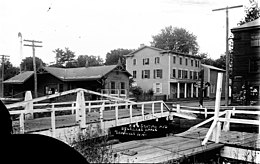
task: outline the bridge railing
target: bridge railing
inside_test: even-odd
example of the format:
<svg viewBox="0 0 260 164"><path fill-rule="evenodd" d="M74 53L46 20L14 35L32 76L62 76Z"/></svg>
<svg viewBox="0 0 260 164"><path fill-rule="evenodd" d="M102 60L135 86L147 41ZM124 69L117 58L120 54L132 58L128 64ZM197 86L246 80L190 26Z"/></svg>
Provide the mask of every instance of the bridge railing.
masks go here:
<svg viewBox="0 0 260 164"><path fill-rule="evenodd" d="M69 111L69 114L75 114L76 120L75 124L79 125L82 129L86 127L86 113L95 112L99 113L99 120L102 127L104 120L104 111L111 110L115 110L114 118L117 126L120 118L120 113L121 107L129 110L129 115L130 123L134 123L134 118L136 111L140 111L142 119L143 120L147 119L146 116L149 115L152 117L149 119L155 119L163 116L164 112L170 110L167 106L163 101L139 102L135 102L120 98L103 95L101 96L106 96L111 99L109 100L85 101L84 97L84 93L101 94L83 89L75 89L70 91L66 91L61 93L50 95L45 96L34 99L28 99L22 102L11 104L6 105L8 109L19 107L23 107L23 110L11 110L10 113L12 115L18 115L19 121L19 133L25 133L25 121L27 115L32 115L35 113L51 113L51 126L50 130L53 137L55 137L56 125L56 117L58 111ZM38 103L41 101L52 98L72 93L77 93L76 101L65 102L43 103ZM157 110L160 109L160 111Z"/></svg>
<svg viewBox="0 0 260 164"><path fill-rule="evenodd" d="M260 132L260 106L243 106L236 107L238 106L234 106L230 107L226 107L230 109L228 109L215 115L211 118L195 126L195 128L196 128L205 124L211 121L213 121L202 143L202 145L205 145L212 136L212 141L216 142L217 143L219 142L219 138L221 134L221 131L229 131L230 129L230 123L243 124L253 125L257 125L259 128L259 134ZM258 120L251 119L233 118L230 117L235 116L235 114L239 114L254 115L258 116ZM222 125L223 123L223 127L222 129Z"/></svg>
<svg viewBox="0 0 260 164"><path fill-rule="evenodd" d="M179 104L174 104L173 103L172 108L173 106L172 111L176 111L178 113L185 113L202 114L206 118L210 115L214 115L215 106L208 106L204 107L200 106L201 107L182 106ZM220 106L220 112L222 112L226 110L230 110L234 111L239 110L245 110L243 109L250 110L256 110L260 107L258 106L226 106ZM236 113L232 113L233 116Z"/></svg>

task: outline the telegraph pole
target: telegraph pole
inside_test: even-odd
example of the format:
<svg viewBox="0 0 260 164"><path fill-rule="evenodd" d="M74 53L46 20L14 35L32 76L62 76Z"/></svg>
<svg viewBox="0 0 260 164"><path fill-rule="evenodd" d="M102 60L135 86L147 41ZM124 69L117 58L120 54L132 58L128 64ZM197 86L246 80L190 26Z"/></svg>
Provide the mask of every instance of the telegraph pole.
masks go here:
<svg viewBox="0 0 260 164"><path fill-rule="evenodd" d="M2 88L1 92L1 96L4 97L4 82L3 84L4 80L4 67L5 59L8 59L6 58L11 56L5 55L0 55L2 59L2 66L1 70L2 68L1 72L2 70L1 77L1 88Z"/></svg>
<svg viewBox="0 0 260 164"><path fill-rule="evenodd" d="M35 47L43 47L40 45L35 45L35 43L42 43L42 41L29 40L25 40L23 41L32 43L30 45L28 44L24 44L24 46L27 46L32 47L33 53L33 62L34 78L34 90L35 98L39 97L38 96L37 91L37 77L36 68L35 53Z"/></svg>
<svg viewBox="0 0 260 164"><path fill-rule="evenodd" d="M230 60L228 44L228 38L229 34L228 36L229 30L229 21L228 10L231 9L242 7L244 6L242 5L237 5L239 6L234 6L222 8L211 10L213 11L217 11L226 10L226 76L225 83L226 81L225 86L225 104L228 105L229 105L229 64Z"/></svg>

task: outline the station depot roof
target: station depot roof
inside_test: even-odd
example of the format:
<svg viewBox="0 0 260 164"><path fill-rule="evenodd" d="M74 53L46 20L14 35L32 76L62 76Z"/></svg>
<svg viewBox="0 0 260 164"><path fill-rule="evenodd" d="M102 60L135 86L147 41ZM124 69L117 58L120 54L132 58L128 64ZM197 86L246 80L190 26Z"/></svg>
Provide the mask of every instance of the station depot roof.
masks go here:
<svg viewBox="0 0 260 164"><path fill-rule="evenodd" d="M92 80L99 79L106 75L112 71L115 70L119 70L125 73L129 76L131 75L130 73L125 70L122 66L118 65L109 65L107 66L101 66L87 67L71 68L67 68L47 67L43 67L39 69L41 73L49 73L61 80L64 81L73 81L88 80ZM25 71L3 82L6 84L22 84L32 76L33 76L34 72L32 71Z"/></svg>

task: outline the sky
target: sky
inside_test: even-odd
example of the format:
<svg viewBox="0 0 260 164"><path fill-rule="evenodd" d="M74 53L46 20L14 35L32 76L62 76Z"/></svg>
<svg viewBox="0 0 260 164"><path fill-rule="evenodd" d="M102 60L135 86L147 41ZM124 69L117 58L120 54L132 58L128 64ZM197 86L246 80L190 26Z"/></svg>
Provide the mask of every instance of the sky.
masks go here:
<svg viewBox="0 0 260 164"><path fill-rule="evenodd" d="M200 53L208 53L209 57L216 59L225 53L226 21L226 15L225 10L213 12L212 9L222 8L227 6L248 5L249 0L21 0L0 0L0 55L8 55L11 63L15 66L19 65L22 59L26 57L32 56L32 47L22 46L22 52L20 49L21 45L20 43L21 37L18 36L19 31L22 35L22 39L41 41L43 42L36 45L43 45L35 50L35 55L48 64L55 61L55 53L52 51L58 48L65 49L66 46L77 55L92 55L99 56L105 60L106 54L112 50L120 48L127 49L138 49L141 43L149 46L153 36L159 34L161 30L168 26L181 27L196 35ZM244 17L244 7L229 10L229 28L236 27L238 22ZM22 44L27 44L24 40Z"/></svg>

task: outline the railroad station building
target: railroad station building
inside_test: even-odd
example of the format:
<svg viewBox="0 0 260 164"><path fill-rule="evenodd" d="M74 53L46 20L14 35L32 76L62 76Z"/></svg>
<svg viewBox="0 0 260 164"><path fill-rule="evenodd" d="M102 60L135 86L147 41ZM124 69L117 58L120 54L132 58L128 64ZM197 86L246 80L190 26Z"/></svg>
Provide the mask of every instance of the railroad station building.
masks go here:
<svg viewBox="0 0 260 164"><path fill-rule="evenodd" d="M77 88L81 88L103 93L124 98L128 97L129 89L129 78L131 74L125 70L121 64L116 65L90 67L70 68L44 67L40 68L37 72L37 92L39 97L58 92L61 92ZM11 97L24 97L24 92L29 90L34 91L34 71L26 71L15 76L3 82L5 85L9 85Z"/></svg>

